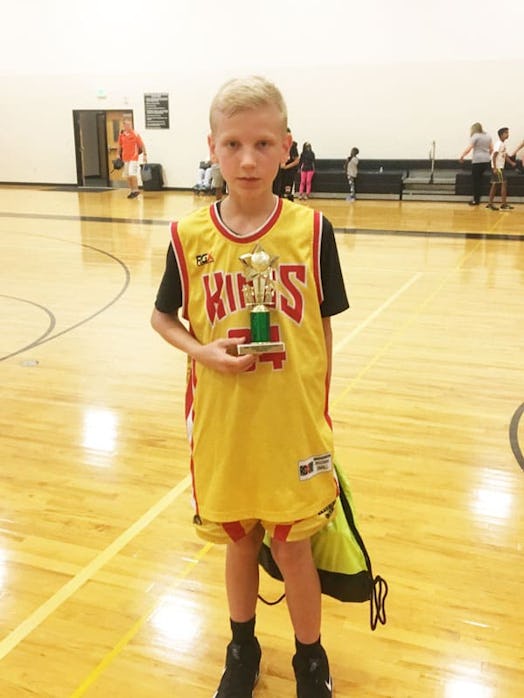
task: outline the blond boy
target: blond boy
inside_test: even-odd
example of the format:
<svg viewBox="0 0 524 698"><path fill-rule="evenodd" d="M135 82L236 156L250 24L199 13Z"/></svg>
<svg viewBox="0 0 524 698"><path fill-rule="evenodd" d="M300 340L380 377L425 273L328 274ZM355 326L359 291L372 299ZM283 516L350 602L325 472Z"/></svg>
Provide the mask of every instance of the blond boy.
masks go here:
<svg viewBox="0 0 524 698"><path fill-rule="evenodd" d="M331 698L332 683L327 656L320 642L321 596L319 580L312 556L310 537L328 523L338 491L333 469L333 436L327 407L331 364L331 316L348 308L332 226L320 213L279 198L272 193L272 184L280 165L287 160L291 143L284 100L276 87L262 77L229 80L211 102L209 147L212 160L218 164L228 188L228 196L172 225L172 242L152 317L152 325L166 341L189 355L190 365L186 410L192 449L192 472L196 531L205 539L226 544L226 587L232 634L216 698L250 698L258 678L261 650L255 635L255 618L259 579L258 555L265 531L271 536L271 551L283 575L288 608L295 636L296 653L293 659L298 698ZM283 342L283 348L264 354L237 355L238 346L250 340L249 313L241 288L246 282L240 257L252 254L258 245L275 261L274 285L277 290L271 313L271 338Z"/></svg>

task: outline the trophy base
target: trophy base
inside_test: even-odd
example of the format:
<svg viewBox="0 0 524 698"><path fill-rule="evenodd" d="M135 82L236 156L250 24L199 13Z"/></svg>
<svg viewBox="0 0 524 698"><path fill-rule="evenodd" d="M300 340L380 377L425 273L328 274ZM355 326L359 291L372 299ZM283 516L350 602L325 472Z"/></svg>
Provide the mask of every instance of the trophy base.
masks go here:
<svg viewBox="0 0 524 698"><path fill-rule="evenodd" d="M283 352L285 348L284 342L272 342L268 341L266 342L253 342L245 344L237 345L237 355L240 356L251 354L257 354L279 352Z"/></svg>

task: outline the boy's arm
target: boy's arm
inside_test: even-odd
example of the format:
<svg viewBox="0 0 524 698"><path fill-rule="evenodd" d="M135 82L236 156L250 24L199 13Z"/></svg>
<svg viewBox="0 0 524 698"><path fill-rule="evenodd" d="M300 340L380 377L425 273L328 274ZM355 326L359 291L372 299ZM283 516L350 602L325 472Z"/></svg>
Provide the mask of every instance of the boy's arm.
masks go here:
<svg viewBox="0 0 524 698"><path fill-rule="evenodd" d="M178 316L178 312L168 313L161 312L155 308L151 318L152 327L171 345L187 354L196 361L208 367L223 373L238 373L246 371L253 366L256 361L256 356L249 355L237 357L228 352L235 352L236 346L245 340L236 338L226 339L219 339L206 345L201 344L186 328Z"/></svg>
<svg viewBox="0 0 524 698"><path fill-rule="evenodd" d="M328 382L328 389L331 383L332 363L332 334L331 321L330 317L323 317L322 319L326 349L327 358Z"/></svg>

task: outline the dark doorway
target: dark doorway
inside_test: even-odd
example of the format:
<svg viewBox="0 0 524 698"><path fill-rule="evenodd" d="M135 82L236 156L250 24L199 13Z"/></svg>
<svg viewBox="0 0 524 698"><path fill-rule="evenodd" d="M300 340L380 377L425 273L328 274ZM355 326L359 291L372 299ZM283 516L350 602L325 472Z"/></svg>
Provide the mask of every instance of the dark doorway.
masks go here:
<svg viewBox="0 0 524 698"><path fill-rule="evenodd" d="M123 116L133 117L131 110L113 110L109 111L101 110L73 110L73 115L76 157L77 185L83 187L114 187L123 186L125 182L121 184L120 173L114 171L112 167L112 161L119 153L113 132L116 128L116 141L118 141L119 127Z"/></svg>

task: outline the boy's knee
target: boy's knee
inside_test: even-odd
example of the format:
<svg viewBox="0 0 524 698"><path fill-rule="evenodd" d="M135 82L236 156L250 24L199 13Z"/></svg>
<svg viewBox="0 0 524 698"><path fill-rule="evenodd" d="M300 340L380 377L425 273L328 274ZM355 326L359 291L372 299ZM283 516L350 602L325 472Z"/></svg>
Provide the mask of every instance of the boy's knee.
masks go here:
<svg viewBox="0 0 524 698"><path fill-rule="evenodd" d="M312 561L312 555L310 539L292 542L285 542L273 539L271 543L271 550L273 557L282 573L285 574L285 570L299 566Z"/></svg>
<svg viewBox="0 0 524 698"><path fill-rule="evenodd" d="M258 556L264 535L264 529L259 525L257 525L246 535L242 538L234 542L228 543L229 547L235 551L237 555L242 555L247 557Z"/></svg>

